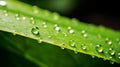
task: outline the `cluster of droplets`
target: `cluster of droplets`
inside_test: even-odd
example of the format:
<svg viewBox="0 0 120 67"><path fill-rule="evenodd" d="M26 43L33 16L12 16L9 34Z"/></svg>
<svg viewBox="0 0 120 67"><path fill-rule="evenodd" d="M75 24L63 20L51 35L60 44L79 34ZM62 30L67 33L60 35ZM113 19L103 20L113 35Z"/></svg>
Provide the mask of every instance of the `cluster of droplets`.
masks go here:
<svg viewBox="0 0 120 67"><path fill-rule="evenodd" d="M86 37L84 38L88 37L88 33L87 35L86 30L82 30L81 32L83 37Z"/></svg>
<svg viewBox="0 0 120 67"><path fill-rule="evenodd" d="M41 37L40 36L40 32L39 28L35 26L35 27L32 28L31 31L33 35ZM96 51L100 53L103 53L103 47L99 44L97 45L96 46ZM116 52L113 48L109 48L108 52L106 52L110 54L108 55L114 56ZM70 46L75 48L76 46L76 44L74 40L70 40L69 43ZM54 30L58 32L60 32L61 28L56 24L54 26ZM83 37L86 37L84 38L88 37L88 35L85 30L82 30L81 32ZM113 44L111 40L108 38L105 39L105 40L108 45L112 45ZM33 6L33 12L36 14L39 12L37 7L35 6ZM0 1L0 6L4 6L3 7L7 5L6 1L2 0L4 1ZM71 27L69 27L67 28L69 33L72 34L75 32ZM81 44L81 49L83 50L87 50L87 46L85 44ZM35 23L34 17L31 17L30 19L32 24L36 24ZM55 13L53 19L56 20L58 20L59 16L56 14ZM15 16L16 20L20 20L20 16L21 15L17 14ZM42 24L43 28L47 28L47 26L46 22L43 22ZM8 16L8 13L5 9L3 12L5 16ZM118 38L117 37L116 42L118 42L119 46L120 44L120 39ZM23 16L21 19L24 20L26 20L26 17ZM118 55L118 59L120 59L120 53L116 54ZM66 35L68 34L64 33L63 32L64 36L68 36ZM43 40L39 40L40 44L42 41ZM51 36L48 36L48 38L51 38ZM77 53L76 50L75 53ZM63 47L62 49L64 49ZM95 57L94 55L93 57ZM112 58L111 56L110 58Z"/></svg>

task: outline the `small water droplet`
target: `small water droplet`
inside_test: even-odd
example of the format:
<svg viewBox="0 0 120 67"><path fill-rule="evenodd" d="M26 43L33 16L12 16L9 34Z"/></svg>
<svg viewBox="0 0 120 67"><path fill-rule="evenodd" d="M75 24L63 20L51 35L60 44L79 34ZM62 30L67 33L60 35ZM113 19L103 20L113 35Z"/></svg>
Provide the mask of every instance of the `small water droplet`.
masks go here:
<svg viewBox="0 0 120 67"><path fill-rule="evenodd" d="M87 46L85 44L81 44L81 47L83 50L87 50Z"/></svg>
<svg viewBox="0 0 120 67"><path fill-rule="evenodd" d="M59 18L58 14L57 13L53 13L54 15L53 19L56 20L60 19Z"/></svg>
<svg viewBox="0 0 120 67"><path fill-rule="evenodd" d="M40 36L39 29L38 27L33 27L31 30L32 34L36 36Z"/></svg>
<svg viewBox="0 0 120 67"><path fill-rule="evenodd" d="M108 37L104 39L106 40L104 41L107 41L108 43L109 39Z"/></svg>
<svg viewBox="0 0 120 67"><path fill-rule="evenodd" d="M63 47L61 47L61 49L66 49Z"/></svg>
<svg viewBox="0 0 120 67"><path fill-rule="evenodd" d="M43 22L42 24L44 28L47 28L47 26L46 22Z"/></svg>
<svg viewBox="0 0 120 67"><path fill-rule="evenodd" d="M83 37L88 37L88 34L83 34Z"/></svg>
<svg viewBox="0 0 120 67"><path fill-rule="evenodd" d="M115 49L114 51L111 47L109 50L109 54L111 55L115 55Z"/></svg>
<svg viewBox="0 0 120 67"><path fill-rule="evenodd" d="M92 58L95 58L95 56L92 56Z"/></svg>
<svg viewBox="0 0 120 67"><path fill-rule="evenodd" d="M34 14L38 14L39 12L38 7L34 5L33 8L33 12Z"/></svg>
<svg viewBox="0 0 120 67"><path fill-rule="evenodd" d="M110 64L114 64L114 61L110 61Z"/></svg>
<svg viewBox="0 0 120 67"><path fill-rule="evenodd" d="M63 33L66 38L67 36L67 35L64 31Z"/></svg>
<svg viewBox="0 0 120 67"><path fill-rule="evenodd" d="M8 16L8 14L7 10L3 10L4 16Z"/></svg>
<svg viewBox="0 0 120 67"><path fill-rule="evenodd" d="M20 17L16 17L16 20L20 20Z"/></svg>
<svg viewBox="0 0 120 67"><path fill-rule="evenodd" d="M84 30L81 31L82 35L83 34L87 32Z"/></svg>
<svg viewBox="0 0 120 67"><path fill-rule="evenodd" d="M76 51L73 52L76 54L78 54L78 52Z"/></svg>
<svg viewBox="0 0 120 67"><path fill-rule="evenodd" d="M69 25L68 30L72 29Z"/></svg>
<svg viewBox="0 0 120 67"><path fill-rule="evenodd" d="M75 47L75 43L72 39L71 41L70 39L69 44L71 47Z"/></svg>
<svg viewBox="0 0 120 67"><path fill-rule="evenodd" d="M108 45L112 45L112 41L108 41Z"/></svg>
<svg viewBox="0 0 120 67"><path fill-rule="evenodd" d="M70 34L73 34L74 32L73 28L72 30L71 28L69 31Z"/></svg>
<svg viewBox="0 0 120 67"><path fill-rule="evenodd" d="M49 40L52 36L48 36Z"/></svg>
<svg viewBox="0 0 120 67"><path fill-rule="evenodd" d="M38 41L38 43L42 43L43 42L40 38Z"/></svg>
<svg viewBox="0 0 120 67"><path fill-rule="evenodd" d="M22 20L26 20L26 17L24 16L23 15Z"/></svg>
<svg viewBox="0 0 120 67"><path fill-rule="evenodd" d="M55 26L54 29L58 32L61 30L59 26L57 24L53 25Z"/></svg>
<svg viewBox="0 0 120 67"><path fill-rule="evenodd" d="M97 46L96 44L96 48L97 52L102 53L103 51L103 47L102 46L98 44Z"/></svg>
<svg viewBox="0 0 120 67"><path fill-rule="evenodd" d="M5 0L1 0L3 1L0 1L0 6L7 6L7 4Z"/></svg>

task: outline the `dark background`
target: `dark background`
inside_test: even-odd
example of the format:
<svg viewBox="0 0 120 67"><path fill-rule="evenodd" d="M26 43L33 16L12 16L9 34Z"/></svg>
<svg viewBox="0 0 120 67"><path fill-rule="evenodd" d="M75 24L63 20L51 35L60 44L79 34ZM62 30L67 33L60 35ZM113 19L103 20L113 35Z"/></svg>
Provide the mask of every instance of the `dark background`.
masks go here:
<svg viewBox="0 0 120 67"><path fill-rule="evenodd" d="M117 30L120 30L120 12L119 8L120 8L119 0L20 0L27 3L28 3L32 5L36 5L40 7L40 8L47 9L53 12L57 12L62 15L68 17L72 18L76 18L80 20L81 21L88 23L90 23L98 25L103 25L110 28Z"/></svg>

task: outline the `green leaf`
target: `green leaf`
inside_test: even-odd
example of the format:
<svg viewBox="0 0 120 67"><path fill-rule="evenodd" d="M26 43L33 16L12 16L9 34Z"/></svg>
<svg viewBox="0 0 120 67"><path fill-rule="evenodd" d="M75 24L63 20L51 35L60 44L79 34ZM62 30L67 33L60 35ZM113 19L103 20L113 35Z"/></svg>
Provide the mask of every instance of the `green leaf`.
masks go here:
<svg viewBox="0 0 120 67"><path fill-rule="evenodd" d="M54 45L61 47L62 49L66 48L75 51L76 54L78 52L86 54L93 56L96 56L102 58L106 60L114 61L115 62L120 63L120 48L118 47L120 44L120 32L100 26L98 27L93 25L87 24L85 24L75 19L71 19L64 17L63 17L56 13L52 13L46 10L41 9L35 6L31 6L17 1L7 0L9 1L3 1L2 4L0 0L0 30L3 31L12 33L12 34L14 35L9 34L0 33L2 38L13 44L6 47L10 49L10 50L24 56L32 61L38 65L44 67L49 67L46 65L50 65L52 67L55 65L53 64L49 64L49 63L51 59L46 60L43 58L52 58L57 58L58 59L53 59L54 64L56 60L60 60L61 58L58 58L57 57L57 56L66 56L64 57L63 58L67 60L68 64L64 62L60 61L60 65L57 66L63 67L61 66L63 65L67 67L76 67L77 63L72 60L70 56L70 55L65 53L65 55L63 54L65 51L66 50L62 51L57 48L53 48L53 49L51 48L56 46L51 46L50 45ZM49 57L49 55L45 56L46 53L50 53L49 52L47 52L51 50L51 54L53 54ZM60 55L57 55L56 56L56 57L53 57L51 56L53 55L58 53L59 51ZM39 44L45 44L43 45L42 45L42 49L39 45ZM36 55L39 51L40 53L40 55ZM21 38L23 37L19 37L22 36L27 37L25 38ZM19 36L12 36L15 35L17 35L21 35ZM42 52L41 52L41 50L44 51L46 52ZM69 57L69 58L66 59L66 57ZM51 44L49 45L46 44Z"/></svg>

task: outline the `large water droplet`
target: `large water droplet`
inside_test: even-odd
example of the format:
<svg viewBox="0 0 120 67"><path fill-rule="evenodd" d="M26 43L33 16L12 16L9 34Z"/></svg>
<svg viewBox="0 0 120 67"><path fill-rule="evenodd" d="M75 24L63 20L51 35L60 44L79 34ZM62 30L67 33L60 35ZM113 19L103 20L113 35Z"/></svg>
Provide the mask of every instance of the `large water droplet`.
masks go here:
<svg viewBox="0 0 120 67"><path fill-rule="evenodd" d="M109 54L111 55L115 55L115 49L114 51L111 47L109 50Z"/></svg>
<svg viewBox="0 0 120 67"><path fill-rule="evenodd" d="M85 44L81 44L81 47L83 50L87 50L87 46Z"/></svg>
<svg viewBox="0 0 120 67"><path fill-rule="evenodd" d="M97 46L96 44L96 48L97 52L102 53L103 51L103 47L102 46L98 44Z"/></svg>
<svg viewBox="0 0 120 67"><path fill-rule="evenodd" d="M7 4L5 0L1 0L3 1L0 1L0 6L7 6Z"/></svg>
<svg viewBox="0 0 120 67"><path fill-rule="evenodd" d="M36 36L40 36L39 29L38 27L33 27L31 30L32 34Z"/></svg>
<svg viewBox="0 0 120 67"><path fill-rule="evenodd" d="M88 34L83 34L83 37L88 37Z"/></svg>

